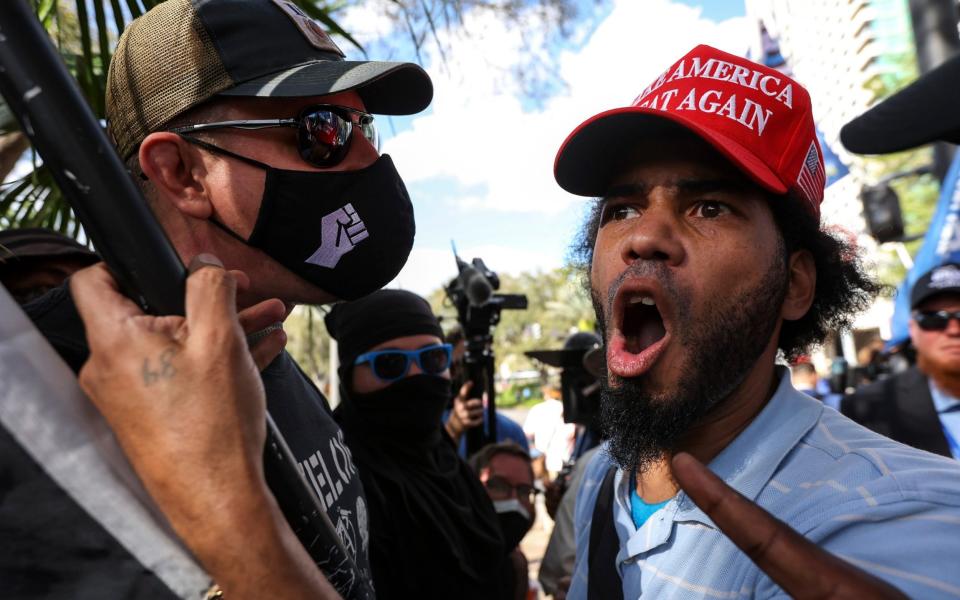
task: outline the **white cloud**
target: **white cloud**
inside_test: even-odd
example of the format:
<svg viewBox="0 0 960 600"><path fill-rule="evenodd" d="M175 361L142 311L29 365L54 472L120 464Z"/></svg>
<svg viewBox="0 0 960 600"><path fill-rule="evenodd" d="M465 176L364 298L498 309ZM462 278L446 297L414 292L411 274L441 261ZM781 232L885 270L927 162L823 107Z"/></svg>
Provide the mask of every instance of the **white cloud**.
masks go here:
<svg viewBox="0 0 960 600"><path fill-rule="evenodd" d="M436 89L431 113L415 119L412 128L386 141L383 150L391 154L407 183L453 176L463 187L484 184L485 194L479 205L491 210L547 213L568 210L576 200L556 186L551 172L555 153L566 136L576 125L599 111L627 104L652 80L682 54L699 43L707 43L735 53L744 52L749 36L745 17L717 23L701 18L699 9L663 0L617 0L612 10L578 52L564 52L560 57L560 71L569 91L548 99L540 111L524 112L518 85L511 73L524 46L520 27L510 27L489 13L468 12L464 26L469 36L440 31L440 38L448 49L444 66L437 58L433 44L424 49L434 67L429 68ZM469 203L476 209L476 198Z"/></svg>
<svg viewBox="0 0 960 600"><path fill-rule="evenodd" d="M665 0L614 0L612 10L588 37L586 31L574 31L573 38L585 42L559 56L559 70L566 84L566 91L546 99L536 110L523 103L523 92L513 72L526 46L523 35L543 35L534 27L510 27L489 13L475 12L466 15L463 32L439 32L446 51L446 63L439 60L434 42L428 40L422 49L436 90L430 112L413 119L411 128L386 141L383 150L391 154L407 184L417 183L418 200L430 190L433 182L453 180L463 194L451 200L446 193L442 202L418 203L418 210L444 210L452 232L476 219L504 212L524 212L519 218L581 209L583 201L562 191L553 180L552 168L556 151L569 132L589 116L610 108L626 105L663 70L696 44L705 43L742 55L751 37L751 29L745 17L717 23L701 18L699 9ZM563 240L545 240L543 251L521 250L511 246L512 240L491 230L490 246L459 249L462 257L482 256L493 269L513 274L559 267L571 232L557 230L555 235ZM426 295L457 274L449 249L417 245L400 275L390 285ZM374 59L397 59L384 54L376 39L388 36L395 22L384 16L391 5L390 0L379 0L350 11L342 21L347 30L355 33Z"/></svg>

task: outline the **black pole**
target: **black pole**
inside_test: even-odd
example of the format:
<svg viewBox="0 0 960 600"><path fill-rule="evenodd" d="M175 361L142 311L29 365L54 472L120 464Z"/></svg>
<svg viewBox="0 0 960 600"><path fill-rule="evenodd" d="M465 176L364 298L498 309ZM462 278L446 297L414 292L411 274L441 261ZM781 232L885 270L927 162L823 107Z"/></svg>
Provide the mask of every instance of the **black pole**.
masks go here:
<svg viewBox="0 0 960 600"><path fill-rule="evenodd" d="M24 0L2 0L0 6L0 91L71 205L96 249L108 265L124 291L147 311L157 314L183 315L185 268L146 204L138 188L92 113L39 22Z"/></svg>
<svg viewBox="0 0 960 600"><path fill-rule="evenodd" d="M186 271L169 240L146 205L145 199L95 118L42 27L24 0L0 0L0 91L50 171L95 246L127 295L152 314L183 315ZM369 582L363 577L340 539L318 499L298 470L294 457L268 413L266 446L264 457L267 482L293 531L331 582L347 599L371 599L375 597Z"/></svg>
<svg viewBox="0 0 960 600"><path fill-rule="evenodd" d="M958 35L958 10L955 0L910 0L909 4L916 49L918 66L920 75L929 72L960 51L960 35ZM938 180L943 181L952 161L956 146L942 142L933 144L934 158L934 173Z"/></svg>

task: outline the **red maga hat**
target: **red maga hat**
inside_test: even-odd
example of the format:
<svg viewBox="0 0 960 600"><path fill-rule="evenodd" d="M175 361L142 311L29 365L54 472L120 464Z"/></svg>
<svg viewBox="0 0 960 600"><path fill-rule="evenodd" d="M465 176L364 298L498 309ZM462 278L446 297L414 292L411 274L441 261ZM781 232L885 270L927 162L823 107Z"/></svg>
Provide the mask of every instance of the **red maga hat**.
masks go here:
<svg viewBox="0 0 960 600"><path fill-rule="evenodd" d="M602 196L621 162L623 152L638 140L667 131L677 126L687 129L708 142L761 187L780 195L793 190L818 218L825 185L825 173L822 155L816 136L809 93L791 78L778 71L706 45L699 45L666 70L638 96L632 105L603 112L582 123L564 141L555 160L555 178L561 187L575 195Z"/></svg>

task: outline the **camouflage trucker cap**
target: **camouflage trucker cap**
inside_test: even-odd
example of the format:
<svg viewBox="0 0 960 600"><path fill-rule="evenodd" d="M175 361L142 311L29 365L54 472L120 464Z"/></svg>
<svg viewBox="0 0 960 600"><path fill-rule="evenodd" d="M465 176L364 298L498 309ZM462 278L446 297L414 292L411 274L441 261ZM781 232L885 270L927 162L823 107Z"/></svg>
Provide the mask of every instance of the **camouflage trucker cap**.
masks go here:
<svg viewBox="0 0 960 600"><path fill-rule="evenodd" d="M371 114L413 114L429 106L433 92L430 78L418 64L395 62L349 61L320 25L289 0L166 0L132 22L121 35L108 74L106 94L107 129L124 161L134 152L147 134L160 130L178 115L215 96L278 97L304 97L356 90Z"/></svg>

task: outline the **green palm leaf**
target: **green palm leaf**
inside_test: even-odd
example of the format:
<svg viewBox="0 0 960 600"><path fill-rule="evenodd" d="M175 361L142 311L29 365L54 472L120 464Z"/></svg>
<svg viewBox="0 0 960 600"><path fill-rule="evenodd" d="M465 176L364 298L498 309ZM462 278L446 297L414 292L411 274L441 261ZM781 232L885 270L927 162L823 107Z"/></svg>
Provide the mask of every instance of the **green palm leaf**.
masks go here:
<svg viewBox="0 0 960 600"><path fill-rule="evenodd" d="M80 89L98 119L104 119L106 73L117 37L130 20L143 14L163 0L30 0L39 19L51 36L69 70L76 78ZM0 229L37 226L51 228L77 239L86 240L79 223L49 172L34 156L34 170L24 178L0 185ZM361 45L333 19L332 14L343 7L343 3L324 0L294 0L309 15L323 23L330 31L343 37L362 51ZM18 126L6 104L0 100L0 134L19 135ZM5 180L10 172L0 172L0 180ZM0 165L15 161L3 161L0 155Z"/></svg>

